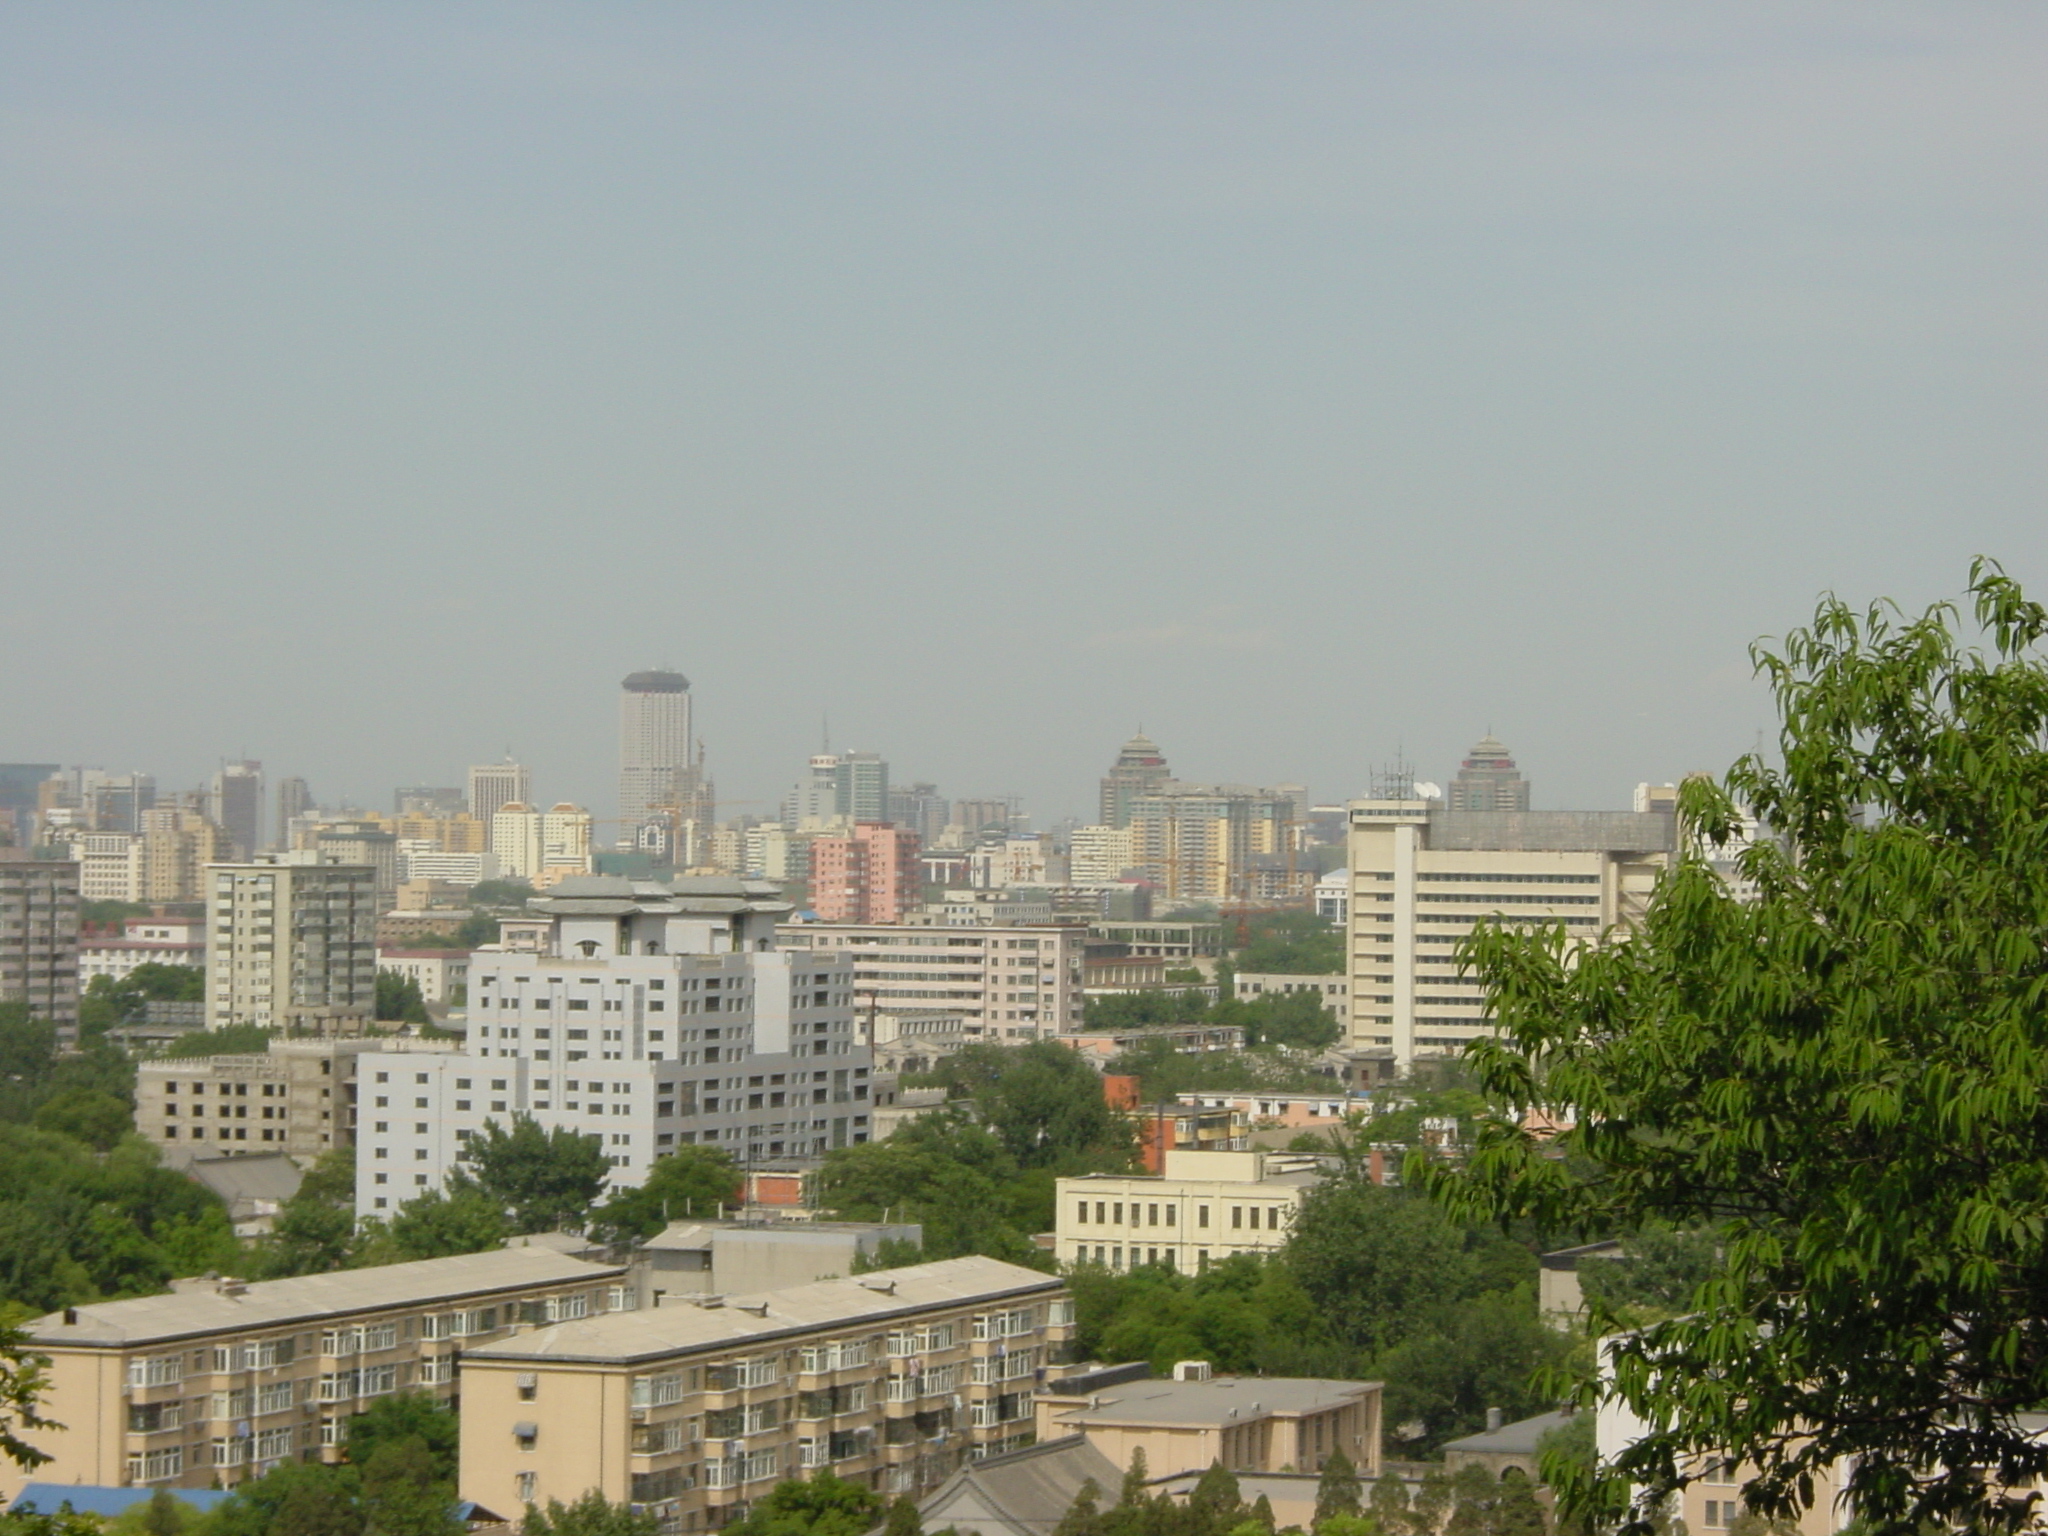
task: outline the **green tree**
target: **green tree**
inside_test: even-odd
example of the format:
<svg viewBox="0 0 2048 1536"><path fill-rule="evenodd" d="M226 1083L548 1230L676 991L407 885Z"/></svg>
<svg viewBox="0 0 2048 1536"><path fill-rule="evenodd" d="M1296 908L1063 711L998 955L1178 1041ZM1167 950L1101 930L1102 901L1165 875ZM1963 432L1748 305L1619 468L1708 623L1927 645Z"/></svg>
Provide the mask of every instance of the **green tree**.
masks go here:
<svg viewBox="0 0 2048 1536"><path fill-rule="evenodd" d="M1714 1229L1679 1230L1654 1220L1625 1239L1621 1258L1588 1260L1578 1269L1582 1292L1591 1304L1612 1313L1624 1308L1664 1315L1686 1308L1699 1287L1719 1272L1720 1238Z"/></svg>
<svg viewBox="0 0 2048 1536"><path fill-rule="evenodd" d="M1099 1505L1101 1490L1091 1477L1084 1480L1069 1507L1053 1528L1052 1536L1103 1536L1103 1520Z"/></svg>
<svg viewBox="0 0 2048 1536"><path fill-rule="evenodd" d="M1346 969L1343 935L1322 918L1308 913L1274 912L1253 917L1251 939L1233 957L1236 972L1294 974L1340 974Z"/></svg>
<svg viewBox="0 0 2048 1536"><path fill-rule="evenodd" d="M167 1488L159 1486L152 1493L146 1505L140 1525L144 1536L179 1536L187 1521L182 1511L189 1508L175 1499Z"/></svg>
<svg viewBox="0 0 2048 1536"><path fill-rule="evenodd" d="M1683 1484L1696 1456L1731 1457L1757 1468L1744 1496L1766 1518L1793 1516L1821 1469L1848 1466L1847 1493L1875 1532L1904 1532L1928 1523L1997 1531L2022 1516L2000 1491L2048 1474L2048 1446L2019 1417L2039 1405L2048 1376L2048 1052L2048 745L2048 671L2040 656L2048 615L1993 565L1979 561L1969 583L1980 638L1965 642L1948 604L1912 618L1883 603L1860 612L1829 598L1807 628L1752 653L1781 710L1778 766L1747 756L1720 783L1696 778L1680 789L1687 845L1630 942L1574 951L1560 933L1482 927L1467 944L1502 1035L1470 1053L1478 1077L1502 1105L1463 1170L1411 1163L1411 1173L1473 1217L1533 1216L1555 1230L1721 1227L1721 1265L1676 1314L1612 1340L1606 1378L1583 1373L1578 1401L1619 1400L1646 1425L1603 1484L1560 1489L1570 1507L1613 1518L1633 1482L1640 1514ZM1739 857L1754 899L1738 900L1708 858L1737 838L1743 806L1767 829ZM1569 1115L1576 1125L1544 1148L1520 1130L1518 1112L1533 1106ZM1589 1159L1599 1177L1576 1177L1571 1159Z"/></svg>
<svg viewBox="0 0 2048 1536"><path fill-rule="evenodd" d="M54 1023L33 1018L25 1002L0 1000L0 1079L30 1087L40 1084L51 1073L56 1061L57 1033Z"/></svg>
<svg viewBox="0 0 2048 1536"><path fill-rule="evenodd" d="M921 1115L903 1124L886 1140L830 1151L817 1175L820 1202L846 1219L868 1221L890 1218L922 1222L924 1255L936 1259L976 1253L1021 1263L1041 1261L1028 1235L1051 1225L1051 1187L1045 1178L1035 1182L1021 1176L1013 1158L994 1134L955 1109Z"/></svg>
<svg viewBox="0 0 2048 1536"><path fill-rule="evenodd" d="M99 1151L107 1151L133 1130L132 1108L129 1104L109 1093L92 1089L74 1088L53 1095L36 1110L32 1122L37 1128L69 1136Z"/></svg>
<svg viewBox="0 0 2048 1536"><path fill-rule="evenodd" d="M379 1397L368 1409L347 1419L345 1444L348 1461L364 1468L384 1447L415 1442L427 1453L433 1477L451 1485L457 1477L459 1450L459 1426L456 1412L427 1393L408 1392Z"/></svg>
<svg viewBox="0 0 2048 1536"><path fill-rule="evenodd" d="M1477 1272L1462 1231L1437 1205L1406 1192L1361 1181L1327 1181L1311 1192L1298 1214L1285 1252L1288 1265L1335 1332L1363 1349L1378 1352L1421 1330L1447 1298L1463 1297L1472 1291Z"/></svg>
<svg viewBox="0 0 2048 1536"><path fill-rule="evenodd" d="M50 1456L22 1438L20 1432L57 1428L40 1413L41 1398L49 1386L44 1373L44 1358L30 1351L25 1334L19 1328L0 1326L0 1454L17 1466L29 1471L50 1461Z"/></svg>
<svg viewBox="0 0 2048 1536"><path fill-rule="evenodd" d="M866 1536L881 1520L885 1501L860 1483L838 1478L828 1469L820 1469L808 1480L791 1478L776 1485L766 1497L756 1502L745 1518L724 1528L728 1536Z"/></svg>
<svg viewBox="0 0 2048 1536"><path fill-rule="evenodd" d="M466 1143L463 1156L474 1184L508 1213L516 1233L533 1233L581 1223L604 1187L610 1165L598 1139L558 1127L544 1131L533 1119L516 1116L509 1130L492 1120Z"/></svg>
<svg viewBox="0 0 2048 1536"><path fill-rule="evenodd" d="M1546 1536L1549 1522L1531 1480L1517 1468L1510 1468L1501 1475L1493 1523L1496 1536Z"/></svg>
<svg viewBox="0 0 2048 1536"><path fill-rule="evenodd" d="M1429 1451L1455 1437L1481 1430L1488 1408L1499 1407L1511 1420L1548 1410L1555 1402L1541 1383L1549 1372L1564 1365L1574 1341L1539 1320L1532 1293L1525 1287L1479 1293L1432 1310L1413 1332L1373 1359L1370 1373L1385 1382L1385 1413L1389 1425L1420 1424L1423 1433L1408 1452Z"/></svg>
<svg viewBox="0 0 2048 1536"><path fill-rule="evenodd" d="M402 1262L486 1251L501 1246L510 1229L501 1205L472 1185L457 1184L449 1194L433 1189L405 1203L392 1216L380 1241L361 1257L364 1262Z"/></svg>
<svg viewBox="0 0 2048 1536"><path fill-rule="evenodd" d="M1407 1484L1397 1473L1388 1468L1372 1485L1368 1499L1368 1509L1387 1536L1397 1536L1408 1528L1409 1496Z"/></svg>
<svg viewBox="0 0 2048 1536"><path fill-rule="evenodd" d="M1452 1510L1445 1528L1445 1536L1493 1536L1500 1492L1497 1477L1484 1463L1474 1461L1465 1463L1451 1476Z"/></svg>
<svg viewBox="0 0 2048 1536"><path fill-rule="evenodd" d="M529 1507L520 1526L520 1536L658 1536L659 1518L651 1512L636 1513L630 1503L611 1504L597 1489L591 1489L568 1506L551 1498L544 1508Z"/></svg>
<svg viewBox="0 0 2048 1536"><path fill-rule="evenodd" d="M471 888L468 894L468 901L475 907L521 907L537 893L529 882L516 879L495 879L481 882Z"/></svg>
<svg viewBox="0 0 2048 1536"><path fill-rule="evenodd" d="M228 1498L214 1508L204 1525L205 1536L363 1536L364 1526L357 1469L347 1466L286 1462L260 1477L239 1483Z"/></svg>
<svg viewBox="0 0 2048 1536"><path fill-rule="evenodd" d="M363 1510L367 1536L459 1536L462 1526L455 1513L455 1486L441 1463L422 1439L411 1437L381 1443L360 1465Z"/></svg>
<svg viewBox="0 0 2048 1536"><path fill-rule="evenodd" d="M269 1233L256 1244L254 1269L264 1278L278 1278L326 1272L348 1266L356 1236L356 1223L351 1209L307 1194L303 1188L282 1205Z"/></svg>
<svg viewBox="0 0 2048 1536"><path fill-rule="evenodd" d="M1188 1496L1188 1508L1204 1531L1219 1536L1233 1527L1243 1514L1241 1491L1235 1475L1216 1461L1211 1463Z"/></svg>
<svg viewBox="0 0 2048 1536"><path fill-rule="evenodd" d="M1314 1520L1317 1525L1335 1516L1356 1516L1361 1512L1362 1487L1354 1465L1339 1448L1332 1451L1322 1468L1318 1484Z"/></svg>
<svg viewBox="0 0 2048 1536"><path fill-rule="evenodd" d="M882 1536L922 1536L921 1516L915 1500L908 1495L901 1495L889 1505Z"/></svg>
<svg viewBox="0 0 2048 1536"><path fill-rule="evenodd" d="M1450 1480L1441 1465L1430 1467L1418 1485L1410 1504L1408 1516L1409 1529L1414 1536L1436 1536L1450 1510L1454 1495Z"/></svg>
<svg viewBox="0 0 2048 1536"><path fill-rule="evenodd" d="M164 1059L180 1059L233 1054L260 1054L265 1052L276 1032L254 1024L231 1024L220 1028L197 1032L179 1037L168 1043L160 1054Z"/></svg>
<svg viewBox="0 0 2048 1536"><path fill-rule="evenodd" d="M418 979L392 971L378 971L375 981L374 1016L379 1020L424 1024L430 1022Z"/></svg>
<svg viewBox="0 0 2048 1536"><path fill-rule="evenodd" d="M1136 1149L1129 1123L1106 1103L1100 1075L1073 1051L1049 1040L1013 1047L977 1044L944 1059L933 1076L946 1083L955 1095L972 1096L981 1120L1020 1169L1048 1168L1067 1173L1127 1168Z"/></svg>
<svg viewBox="0 0 2048 1536"><path fill-rule="evenodd" d="M654 1237L672 1220L715 1217L721 1208L737 1202L740 1192L740 1171L731 1156L715 1146L689 1145L658 1158L639 1188L618 1191L595 1215L594 1224L622 1236Z"/></svg>

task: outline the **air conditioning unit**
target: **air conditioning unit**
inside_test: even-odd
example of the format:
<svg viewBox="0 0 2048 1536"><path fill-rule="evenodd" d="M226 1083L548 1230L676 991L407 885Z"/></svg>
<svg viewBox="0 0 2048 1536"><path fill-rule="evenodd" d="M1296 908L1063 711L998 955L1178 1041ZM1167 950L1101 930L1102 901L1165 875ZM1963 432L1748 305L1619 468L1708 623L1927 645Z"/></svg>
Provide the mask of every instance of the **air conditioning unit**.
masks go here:
<svg viewBox="0 0 2048 1536"><path fill-rule="evenodd" d="M1189 1382L1207 1381L1212 1379L1212 1364L1206 1360L1187 1360L1178 1362L1174 1365L1173 1376L1174 1381Z"/></svg>
<svg viewBox="0 0 2048 1536"><path fill-rule="evenodd" d="M643 1423L647 1421L649 1416L649 1409L645 1407L635 1407L630 1409L630 1421L637 1423Z"/></svg>

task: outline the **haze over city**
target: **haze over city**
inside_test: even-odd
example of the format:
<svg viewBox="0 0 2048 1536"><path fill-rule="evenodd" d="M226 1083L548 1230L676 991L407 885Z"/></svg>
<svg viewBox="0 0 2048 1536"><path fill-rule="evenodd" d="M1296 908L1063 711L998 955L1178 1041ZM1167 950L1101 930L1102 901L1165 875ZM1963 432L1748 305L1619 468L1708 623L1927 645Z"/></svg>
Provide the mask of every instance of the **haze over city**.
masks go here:
<svg viewBox="0 0 2048 1536"><path fill-rule="evenodd" d="M1352 796L1396 749L1439 778L1488 729L1513 746L1540 806L1625 807L1633 784L1726 765L1771 722L1744 647L1803 619L1821 589L1918 603L1956 592L1976 551L2040 577L2044 13L2033 7L908 6L171 7L13 7L0 25L0 228L9 251L0 476L12 569L0 758L142 768L181 786L246 753L331 801L383 806L396 783L448 784L509 748L533 769L536 794L611 812L617 679L642 666L687 673L723 805L772 812L822 735L959 795L1019 794L1038 822L1090 814L1095 779L1140 724L1191 779L1305 783L1318 800Z"/></svg>

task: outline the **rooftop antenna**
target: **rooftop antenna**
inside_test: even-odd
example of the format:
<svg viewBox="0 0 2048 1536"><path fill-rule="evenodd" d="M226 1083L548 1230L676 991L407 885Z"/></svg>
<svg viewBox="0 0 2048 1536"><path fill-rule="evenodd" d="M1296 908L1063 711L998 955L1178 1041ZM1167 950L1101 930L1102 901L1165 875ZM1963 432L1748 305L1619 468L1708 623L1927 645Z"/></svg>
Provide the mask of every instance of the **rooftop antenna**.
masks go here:
<svg viewBox="0 0 2048 1536"><path fill-rule="evenodd" d="M821 755L830 755L829 721L829 712L821 712Z"/></svg>

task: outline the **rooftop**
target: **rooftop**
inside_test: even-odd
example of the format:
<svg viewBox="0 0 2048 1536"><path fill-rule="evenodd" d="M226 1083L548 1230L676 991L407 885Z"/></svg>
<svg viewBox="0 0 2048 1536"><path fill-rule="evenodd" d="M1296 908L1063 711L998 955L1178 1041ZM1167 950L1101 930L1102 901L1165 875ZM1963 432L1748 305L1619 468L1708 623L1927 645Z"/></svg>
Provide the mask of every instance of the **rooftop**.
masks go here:
<svg viewBox="0 0 2048 1536"><path fill-rule="evenodd" d="M1571 1416L1566 1413L1553 1411L1505 1424L1498 1428L1451 1440L1441 1448L1446 1452L1481 1453L1521 1455L1533 1454L1543 1436L1568 1424Z"/></svg>
<svg viewBox="0 0 2048 1536"><path fill-rule="evenodd" d="M1248 1422L1267 1416L1291 1417L1335 1409L1377 1390L1380 1383L1316 1378L1251 1378L1219 1376L1206 1381L1142 1380L1106 1387L1091 1394L1082 1408L1054 1410L1061 1425L1080 1430L1093 1426L1151 1425L1156 1426L1211 1425L1234 1421Z"/></svg>
<svg viewBox="0 0 2048 1536"><path fill-rule="evenodd" d="M752 1294L668 1303L654 1310L618 1313L548 1327L465 1350L464 1362L536 1360L621 1364L867 1321L872 1323L946 1304L969 1304L1060 1289L1057 1276L983 1257L964 1257Z"/></svg>
<svg viewBox="0 0 2048 1536"><path fill-rule="evenodd" d="M536 1247L498 1250L347 1271L249 1283L237 1295L211 1288L87 1305L41 1317L26 1326L30 1342L49 1347L112 1348L170 1341L228 1331L247 1331L512 1289L615 1277L623 1273L622 1267L590 1264Z"/></svg>

